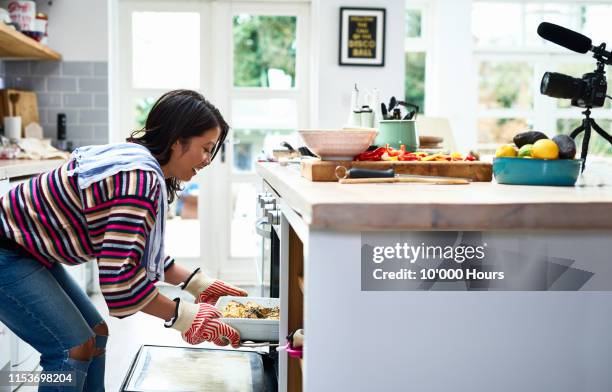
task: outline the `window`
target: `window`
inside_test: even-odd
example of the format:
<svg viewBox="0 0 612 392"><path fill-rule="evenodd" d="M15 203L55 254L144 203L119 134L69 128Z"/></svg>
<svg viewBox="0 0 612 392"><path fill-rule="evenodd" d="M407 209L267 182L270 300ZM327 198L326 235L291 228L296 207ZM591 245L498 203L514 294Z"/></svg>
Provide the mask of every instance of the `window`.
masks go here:
<svg viewBox="0 0 612 392"><path fill-rule="evenodd" d="M200 14L193 12L146 12L132 12L132 86L136 89L167 89L180 87L185 88L196 89L200 88ZM163 24L164 30L160 28Z"/></svg>
<svg viewBox="0 0 612 392"><path fill-rule="evenodd" d="M240 14L233 16L234 55L234 87L241 87L295 88L296 35L296 16L276 16Z"/></svg>
<svg viewBox="0 0 612 392"><path fill-rule="evenodd" d="M419 106L419 112L424 114L425 106L426 63L427 57L427 26L426 21L427 9L426 5L415 5L413 1L407 2L405 12L405 98L406 102L415 104Z"/></svg>
<svg viewBox="0 0 612 392"><path fill-rule="evenodd" d="M583 2L576 3L560 2L524 2L474 1L472 11L472 33L475 45L476 71L478 84L477 139L482 150L491 151L497 144L510 142L514 134L530 129L539 130L551 136L558 133L568 134L580 124L583 109L570 106L570 100L551 98L540 94L539 89L542 76L547 71L562 73L579 78L585 73L593 71L596 67L595 61L590 55L578 54L543 39L537 35L537 26L544 21L558 24L589 36L595 45L609 39L608 22L612 16L612 5ZM592 136L589 148L590 155L612 156L612 148L600 136ZM612 123L612 106L609 100L603 108L593 110L592 116L607 131ZM612 80L608 72L608 84Z"/></svg>

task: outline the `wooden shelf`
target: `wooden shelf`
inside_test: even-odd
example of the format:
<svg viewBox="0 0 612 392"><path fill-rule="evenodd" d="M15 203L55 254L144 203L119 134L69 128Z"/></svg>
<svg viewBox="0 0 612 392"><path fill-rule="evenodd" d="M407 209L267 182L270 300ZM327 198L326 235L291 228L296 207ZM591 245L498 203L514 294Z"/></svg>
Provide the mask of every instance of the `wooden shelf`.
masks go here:
<svg viewBox="0 0 612 392"><path fill-rule="evenodd" d="M57 61L61 60L61 55L49 48L41 44L27 36L0 22L0 58L3 60L53 60Z"/></svg>

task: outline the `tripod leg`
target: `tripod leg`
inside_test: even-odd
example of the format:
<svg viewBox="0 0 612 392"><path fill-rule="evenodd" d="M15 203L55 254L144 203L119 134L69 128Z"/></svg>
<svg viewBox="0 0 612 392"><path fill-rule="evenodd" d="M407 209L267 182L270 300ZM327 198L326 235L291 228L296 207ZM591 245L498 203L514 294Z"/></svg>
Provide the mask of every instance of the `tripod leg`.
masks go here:
<svg viewBox="0 0 612 392"><path fill-rule="evenodd" d="M585 129L584 125L581 125L576 128L576 129L571 132L570 137L573 139L575 139L577 135L584 131Z"/></svg>
<svg viewBox="0 0 612 392"><path fill-rule="evenodd" d="M591 124L595 131L611 144L612 144L612 135L609 134L604 130L593 120Z"/></svg>
<svg viewBox="0 0 612 392"><path fill-rule="evenodd" d="M589 143L591 134L591 118L583 119L585 128L584 131L584 135L582 140L581 151L582 167L581 171L583 172L585 168L586 164L586 159L588 152Z"/></svg>

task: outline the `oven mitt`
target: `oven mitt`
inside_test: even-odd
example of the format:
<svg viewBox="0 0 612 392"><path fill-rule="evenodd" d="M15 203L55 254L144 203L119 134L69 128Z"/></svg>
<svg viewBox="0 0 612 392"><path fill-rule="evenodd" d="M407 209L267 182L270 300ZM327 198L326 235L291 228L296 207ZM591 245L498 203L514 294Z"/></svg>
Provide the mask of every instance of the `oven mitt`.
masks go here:
<svg viewBox="0 0 612 392"><path fill-rule="evenodd" d="M199 303L216 304L219 297L228 295L233 296L248 296L247 292L239 288L217 279L209 278L198 268L192 274L183 284L182 288L191 294L195 297L195 303Z"/></svg>
<svg viewBox="0 0 612 392"><path fill-rule="evenodd" d="M180 301L180 299L174 299L177 303L176 316L165 326L178 330L185 341L193 345L199 344L205 341L212 342L217 345L224 346L231 342L232 347L237 348L240 346L240 336L238 332L228 325L218 320L222 315L219 310L211 305L204 303L196 304L185 301Z"/></svg>

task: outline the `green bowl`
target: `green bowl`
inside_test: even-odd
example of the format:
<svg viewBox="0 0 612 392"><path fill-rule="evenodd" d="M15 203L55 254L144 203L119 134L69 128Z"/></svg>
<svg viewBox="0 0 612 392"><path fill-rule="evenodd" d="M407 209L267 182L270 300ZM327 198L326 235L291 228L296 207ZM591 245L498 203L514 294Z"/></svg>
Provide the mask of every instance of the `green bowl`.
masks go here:
<svg viewBox="0 0 612 392"><path fill-rule="evenodd" d="M560 186L574 186L580 173L582 159L562 159L554 160L519 158L511 158L503 157L493 159L493 172L496 182L502 184L527 185Z"/></svg>

